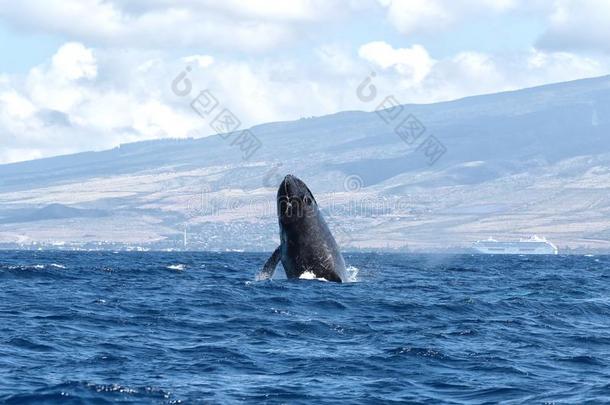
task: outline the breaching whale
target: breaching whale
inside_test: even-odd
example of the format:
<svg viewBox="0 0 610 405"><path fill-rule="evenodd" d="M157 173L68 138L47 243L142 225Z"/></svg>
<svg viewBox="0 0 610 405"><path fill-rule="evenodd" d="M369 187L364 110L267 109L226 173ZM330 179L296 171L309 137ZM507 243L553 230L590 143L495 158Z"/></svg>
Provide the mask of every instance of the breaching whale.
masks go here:
<svg viewBox="0 0 610 405"><path fill-rule="evenodd" d="M280 245L266 262L263 269L258 276L259 280L271 278L280 259L288 279L299 278L304 272L310 272L317 278L321 278L335 282L342 282L347 281L345 263L334 238L321 214L314 196L304 182L292 175L287 175L279 186L277 194L277 210L280 234Z"/></svg>

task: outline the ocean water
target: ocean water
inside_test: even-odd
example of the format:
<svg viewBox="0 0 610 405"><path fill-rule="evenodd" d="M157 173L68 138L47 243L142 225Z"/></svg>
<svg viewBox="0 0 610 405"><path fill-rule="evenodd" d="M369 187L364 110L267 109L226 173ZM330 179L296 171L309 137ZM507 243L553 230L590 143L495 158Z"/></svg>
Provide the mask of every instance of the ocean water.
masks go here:
<svg viewBox="0 0 610 405"><path fill-rule="evenodd" d="M116 253L0 252L0 403L234 403L395 403L606 403L610 401L610 257L559 256L517 257L368 254L346 254L346 260L352 267L353 283L337 284L314 280L253 281L268 254L228 253Z"/></svg>

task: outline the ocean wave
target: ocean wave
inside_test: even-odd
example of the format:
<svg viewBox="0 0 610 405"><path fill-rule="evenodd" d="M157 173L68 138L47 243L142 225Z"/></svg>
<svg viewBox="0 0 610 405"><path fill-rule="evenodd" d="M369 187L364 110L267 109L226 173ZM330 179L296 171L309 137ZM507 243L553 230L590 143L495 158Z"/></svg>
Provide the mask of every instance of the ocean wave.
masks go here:
<svg viewBox="0 0 610 405"><path fill-rule="evenodd" d="M88 382L70 381L64 383L53 385L38 389L28 393L7 394L4 397L0 396L0 401L9 403L105 403L109 400L120 401L126 400L167 401L172 398L172 394L161 389L149 386L134 388L118 384L99 384Z"/></svg>
<svg viewBox="0 0 610 405"><path fill-rule="evenodd" d="M541 402L598 403L606 401L610 368L607 354L610 332L605 315L610 311L610 285L605 268L610 268L610 256L590 258L563 256L532 260L477 256L431 257L416 255L376 255L374 269L368 255L350 254L354 282L347 285L301 281L253 283L253 271L262 267L269 254L152 252L146 253L0 252L0 402L53 403L166 403L171 401L224 403L247 402L280 403L396 402L431 403L536 403ZM184 266L185 272L167 266ZM51 264L66 266L67 272Z"/></svg>

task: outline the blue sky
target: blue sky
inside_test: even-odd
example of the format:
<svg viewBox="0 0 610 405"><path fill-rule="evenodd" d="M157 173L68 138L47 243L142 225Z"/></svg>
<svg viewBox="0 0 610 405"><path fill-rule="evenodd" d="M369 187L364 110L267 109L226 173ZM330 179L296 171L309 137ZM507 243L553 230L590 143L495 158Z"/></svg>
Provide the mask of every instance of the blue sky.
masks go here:
<svg viewBox="0 0 610 405"><path fill-rule="evenodd" d="M610 2L599 0L301 0L174 0L25 0L0 2L0 164L85 150L101 150L127 142L168 137L208 136L214 132L189 109L189 101L171 92L171 81L189 65L189 77L196 90L208 89L247 126L272 121L328 114L343 110L370 110L376 108L360 101L354 91L371 70L377 72L376 85L384 94L391 94L404 103L427 103L608 74L609 70Z"/></svg>
<svg viewBox="0 0 610 405"><path fill-rule="evenodd" d="M30 32L19 31L10 26L7 22L3 21L0 24L0 51L2 55L10 55L10 57L3 57L0 61L0 72L5 73L25 73L32 67L42 63L56 52L55 51L66 41L56 36L45 34L34 34Z"/></svg>

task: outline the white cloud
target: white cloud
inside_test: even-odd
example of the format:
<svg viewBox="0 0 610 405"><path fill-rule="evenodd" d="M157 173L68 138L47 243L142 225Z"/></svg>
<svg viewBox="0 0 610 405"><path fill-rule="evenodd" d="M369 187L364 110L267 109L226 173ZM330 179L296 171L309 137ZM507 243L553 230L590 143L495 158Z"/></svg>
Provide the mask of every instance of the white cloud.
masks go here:
<svg viewBox="0 0 610 405"><path fill-rule="evenodd" d="M148 139L168 137L184 137L190 134L198 125L194 116L172 106L170 101L164 98L158 86L168 86L169 79L164 76L162 82L159 76L159 69L166 70L167 66L151 68L145 74L140 68L145 62L122 71L117 82L106 71L112 67L98 62L95 56L100 52L105 63L114 61L103 51L95 51L77 43L66 43L46 63L35 67L22 77L16 76L0 84L0 131L3 135L0 139L0 161L4 162L28 158L112 147L120 143ZM123 81L129 85L125 87L121 85Z"/></svg>
<svg viewBox="0 0 610 405"><path fill-rule="evenodd" d="M171 1L163 0L47 0L43 2L39 0L0 0L0 16L13 25L32 31L58 34L76 41L82 41L101 46L129 47L155 49L174 49L183 47L255 52L268 50L287 43L294 39L305 24L311 24L340 15L346 11L346 4L339 0L252 0L248 1L184 0Z"/></svg>
<svg viewBox="0 0 610 405"><path fill-rule="evenodd" d="M81 43L66 43L52 57L50 63L30 69L25 85L32 101L39 107L66 112L90 96L90 87L86 84L97 77L97 64L92 50L85 48ZM77 81L83 85L76 85Z"/></svg>
<svg viewBox="0 0 610 405"><path fill-rule="evenodd" d="M339 8L343 6L340 1L318 0L250 0L245 2L240 0L227 0L220 2L213 0L205 0L198 2L190 1L191 4L204 4L208 7L213 7L225 11L232 15L270 20L284 20L301 21L325 19L332 13L337 13Z"/></svg>
<svg viewBox="0 0 610 405"><path fill-rule="evenodd" d="M359 55L366 60L384 69L393 68L404 79L410 80L414 84L420 83L430 72L435 63L423 46L419 45L414 45L409 48L405 48L395 49L390 45L382 41L378 41L365 44L359 48Z"/></svg>
<svg viewBox="0 0 610 405"><path fill-rule="evenodd" d="M351 50L349 48L336 44L324 44L313 50L317 58L316 62L320 62L324 68L325 72L332 75L352 75L358 69L358 65L354 60L351 54Z"/></svg>
<svg viewBox="0 0 610 405"><path fill-rule="evenodd" d="M556 52L532 49L516 52L488 53L469 51L463 51L445 58L435 59L421 46L414 46L407 48L394 48L385 42L375 42L362 45L358 54L363 60L370 62L376 74L373 81L378 93L383 96L394 95L401 103L427 103L452 100L468 96L513 90L546 84L604 75L610 70L610 57L592 57L566 52ZM369 75L370 69L360 77L360 82ZM359 107L370 109L377 106L363 105Z"/></svg>
<svg viewBox="0 0 610 405"><path fill-rule="evenodd" d="M552 11L548 19L548 28L538 41L537 45L546 49L580 51L588 50L610 52L610 16L610 2L602 0L555 0L553 4Z"/></svg>
<svg viewBox="0 0 610 405"><path fill-rule="evenodd" d="M13 90L4 93L0 93L0 104L3 105L5 112L10 118L19 119L24 119L30 117L35 113L36 109L30 101Z"/></svg>
<svg viewBox="0 0 610 405"><path fill-rule="evenodd" d="M116 35L124 22L123 17L113 4L99 0L48 0L44 2L33 0L27 0L16 2L8 0L0 0L0 15L15 25L20 25L32 30L42 30L67 34L88 33L99 37Z"/></svg>
<svg viewBox="0 0 610 405"><path fill-rule="evenodd" d="M67 43L61 47L52 59L52 66L54 73L68 80L75 80L83 78L88 79L96 78L97 72L97 68L95 59L92 50L85 48L81 43Z"/></svg>
<svg viewBox="0 0 610 405"><path fill-rule="evenodd" d="M356 50L345 44L332 43L319 45L309 56L314 62L303 63L300 55L255 58L231 57L221 54L194 54L185 57L173 56L166 52L87 47L80 43L67 43L45 62L22 75L0 76L0 163L85 150L111 148L121 143L168 137L206 136L212 134L209 124L191 110L189 103L199 90L210 89L223 106L233 111L246 127L271 121L295 119L357 109L372 110L377 106L361 102L356 95L356 89L372 68L377 72L375 82L380 98L393 94L403 103L425 103L599 75L605 74L610 66L608 58L592 58L568 52L555 52L532 49L521 52L493 54L465 50L445 58L436 58L423 46L394 47L383 41L364 43ZM171 81L188 65L193 69L189 74L194 89L189 97L179 97L171 92Z"/></svg>
<svg viewBox="0 0 610 405"><path fill-rule="evenodd" d="M528 16L545 25L544 32L536 42L537 47L553 51L564 50L579 53L590 51L610 52L610 2L601 0L457 0L377 0L380 5L386 9L387 20L400 32L407 35L424 33L437 35L446 34L448 30L460 24L475 24L482 19L513 12L513 16Z"/></svg>
<svg viewBox="0 0 610 405"><path fill-rule="evenodd" d="M432 0L382 0L381 4L388 7L388 19L401 33L408 34L418 31L429 31L434 30L452 23L454 19L454 15L439 2Z"/></svg>
<svg viewBox="0 0 610 405"><path fill-rule="evenodd" d="M416 89L404 92L407 102L426 102L450 100L467 96L513 90L547 84L604 75L610 67L610 59L606 58L601 60L564 52L547 52L534 49L528 51L505 54L488 54L477 52L461 52L451 57L438 61L430 73Z"/></svg>
<svg viewBox="0 0 610 405"><path fill-rule="evenodd" d="M208 55L193 55L186 57L182 58L183 61L188 64L191 63L195 63L201 68L205 68L209 66L213 63L214 63L214 59L212 56Z"/></svg>
<svg viewBox="0 0 610 405"><path fill-rule="evenodd" d="M437 33L460 21L491 13L501 13L516 7L519 0L378 0L380 5L387 8L387 17L390 23L399 31L404 34L411 34L416 32Z"/></svg>

